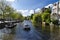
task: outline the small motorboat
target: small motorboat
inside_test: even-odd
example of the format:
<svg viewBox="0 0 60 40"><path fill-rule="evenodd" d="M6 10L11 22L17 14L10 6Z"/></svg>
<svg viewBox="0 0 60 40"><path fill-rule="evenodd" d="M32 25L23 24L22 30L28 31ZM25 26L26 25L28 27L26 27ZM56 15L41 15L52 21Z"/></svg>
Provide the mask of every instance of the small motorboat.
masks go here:
<svg viewBox="0 0 60 40"><path fill-rule="evenodd" d="M29 20L24 20L22 24L23 24L23 29L27 31L30 31L31 29Z"/></svg>
<svg viewBox="0 0 60 40"><path fill-rule="evenodd" d="M25 30L29 31L30 29L29 25L26 25L22 28Z"/></svg>

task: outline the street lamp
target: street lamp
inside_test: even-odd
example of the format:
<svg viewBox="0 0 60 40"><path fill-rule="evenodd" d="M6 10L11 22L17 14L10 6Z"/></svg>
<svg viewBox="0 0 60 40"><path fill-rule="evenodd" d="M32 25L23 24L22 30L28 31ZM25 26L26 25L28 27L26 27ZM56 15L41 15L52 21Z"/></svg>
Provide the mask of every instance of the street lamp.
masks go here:
<svg viewBox="0 0 60 40"><path fill-rule="evenodd" d="M35 9L33 9L34 11L34 15L35 13Z"/></svg>

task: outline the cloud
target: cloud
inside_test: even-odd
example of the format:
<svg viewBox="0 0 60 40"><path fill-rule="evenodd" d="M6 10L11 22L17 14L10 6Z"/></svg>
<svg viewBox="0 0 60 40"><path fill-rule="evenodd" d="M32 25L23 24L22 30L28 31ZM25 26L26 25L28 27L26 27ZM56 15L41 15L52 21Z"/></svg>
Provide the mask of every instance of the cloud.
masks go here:
<svg viewBox="0 0 60 40"><path fill-rule="evenodd" d="M30 10L29 13L32 14L34 13L34 10Z"/></svg>
<svg viewBox="0 0 60 40"><path fill-rule="evenodd" d="M47 8L50 6L51 8L53 5L54 4L50 4L44 7Z"/></svg>
<svg viewBox="0 0 60 40"><path fill-rule="evenodd" d="M34 11L38 12L42 9L38 8Z"/></svg>
<svg viewBox="0 0 60 40"><path fill-rule="evenodd" d="M17 10L17 12L21 12L22 15L25 16L29 15L29 11L27 10Z"/></svg>
<svg viewBox="0 0 60 40"><path fill-rule="evenodd" d="M24 16L29 16L34 13L34 10L17 10L17 12L22 12L20 13Z"/></svg>
<svg viewBox="0 0 60 40"><path fill-rule="evenodd" d="M18 10L18 12L24 13L28 12L28 10Z"/></svg>
<svg viewBox="0 0 60 40"><path fill-rule="evenodd" d="M29 15L34 14L34 11L34 10L17 10L17 12L19 12L24 16L31 16ZM37 8L35 11L38 12L40 11L40 8Z"/></svg>
<svg viewBox="0 0 60 40"><path fill-rule="evenodd" d="M5 0L9 2L14 2L16 0Z"/></svg>

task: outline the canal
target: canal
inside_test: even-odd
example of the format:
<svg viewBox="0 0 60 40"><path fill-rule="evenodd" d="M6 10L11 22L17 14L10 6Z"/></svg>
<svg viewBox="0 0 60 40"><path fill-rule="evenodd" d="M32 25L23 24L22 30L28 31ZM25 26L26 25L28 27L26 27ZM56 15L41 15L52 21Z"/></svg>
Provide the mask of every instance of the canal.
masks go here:
<svg viewBox="0 0 60 40"><path fill-rule="evenodd" d="M56 27L58 27L59 26L55 25L53 31L52 32L50 28L49 27L51 26L47 26L47 28L45 28L42 30L38 29L40 30L36 30L30 21L27 22L31 25L30 26L31 30L29 31L24 30L23 27L23 23L17 23L17 26L15 28L11 29L3 28L5 29L0 29L0 40L59 40L60 38L60 29ZM51 27L53 27L52 25ZM45 27L46 27L46 26L45 25Z"/></svg>

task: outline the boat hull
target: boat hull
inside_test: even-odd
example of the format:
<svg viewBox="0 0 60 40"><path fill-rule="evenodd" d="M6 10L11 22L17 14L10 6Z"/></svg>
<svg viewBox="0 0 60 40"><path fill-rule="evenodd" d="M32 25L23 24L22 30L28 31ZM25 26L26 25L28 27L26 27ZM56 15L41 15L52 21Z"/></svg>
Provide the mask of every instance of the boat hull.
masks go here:
<svg viewBox="0 0 60 40"><path fill-rule="evenodd" d="M0 29L6 28L5 27L5 23L1 23L0 25Z"/></svg>

